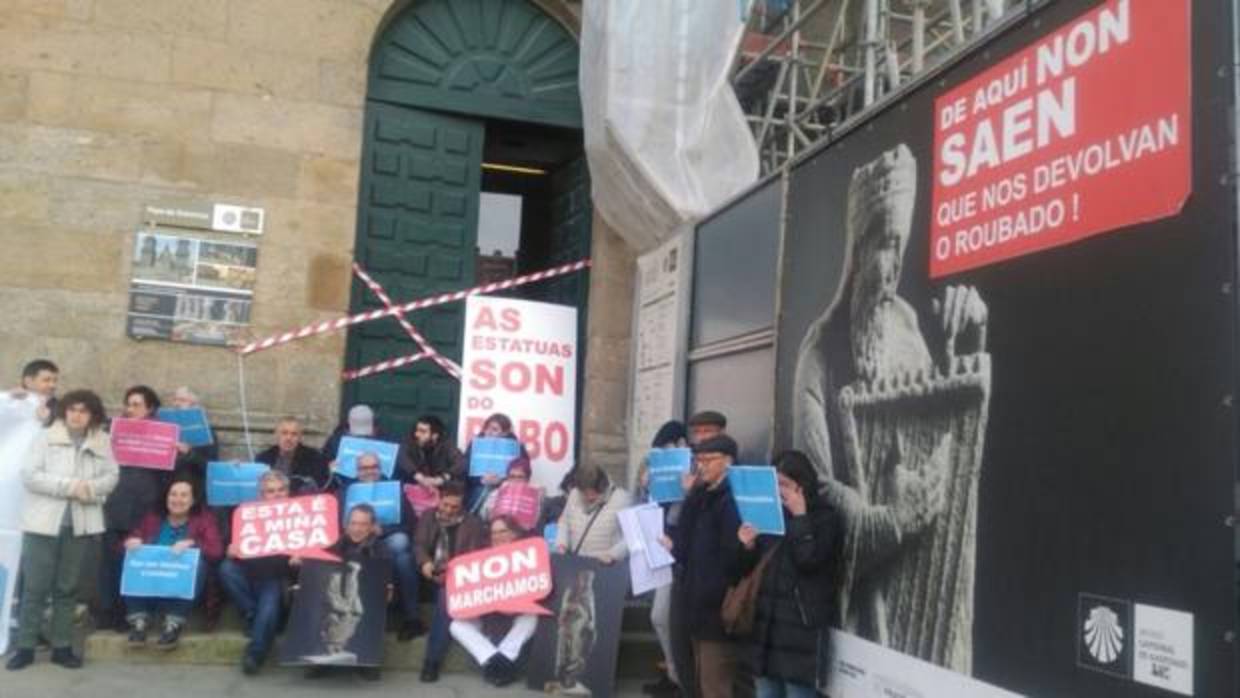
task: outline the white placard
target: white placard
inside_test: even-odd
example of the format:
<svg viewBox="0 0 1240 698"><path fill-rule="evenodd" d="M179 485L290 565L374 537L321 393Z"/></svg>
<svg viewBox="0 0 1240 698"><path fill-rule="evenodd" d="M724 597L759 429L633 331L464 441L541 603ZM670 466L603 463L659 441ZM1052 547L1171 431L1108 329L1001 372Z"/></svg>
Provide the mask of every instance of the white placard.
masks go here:
<svg viewBox="0 0 1240 698"><path fill-rule="evenodd" d="M553 492L573 464L576 407L577 309L569 306L473 295L467 299L462 383L459 412L458 443L463 450L488 416L499 411L512 419L515 433L530 455L533 470L532 483Z"/></svg>
<svg viewBox="0 0 1240 698"><path fill-rule="evenodd" d="M655 568L651 566L647 554L651 546L662 548L658 541L649 541L640 521L639 512L642 506L623 509L618 512L618 518L629 552L631 591L636 596L672 583L672 569L670 565Z"/></svg>
<svg viewBox="0 0 1240 698"><path fill-rule="evenodd" d="M1013 698L1019 695L882 646L853 635L836 630L831 630L832 662L828 676L829 687L828 694L833 698Z"/></svg>
<svg viewBox="0 0 1240 698"><path fill-rule="evenodd" d="M17 580L21 549L21 533L13 530L0 530L0 656L7 652L10 636L11 612L13 608L13 598L17 584Z"/></svg>
<svg viewBox="0 0 1240 698"><path fill-rule="evenodd" d="M1191 613L1138 604L1134 604L1134 640L1133 675L1134 681L1188 696L1193 695L1194 621Z"/></svg>

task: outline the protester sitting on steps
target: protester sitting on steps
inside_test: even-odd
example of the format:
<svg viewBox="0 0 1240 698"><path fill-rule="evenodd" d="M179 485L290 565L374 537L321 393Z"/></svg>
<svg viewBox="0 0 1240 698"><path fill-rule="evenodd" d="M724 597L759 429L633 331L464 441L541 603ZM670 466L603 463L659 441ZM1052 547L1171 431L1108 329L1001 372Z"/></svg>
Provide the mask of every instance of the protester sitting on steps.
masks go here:
<svg viewBox="0 0 1240 698"><path fill-rule="evenodd" d="M465 481L467 474L467 465L461 453L446 432L446 427L440 418L434 415L421 415L417 420L406 443L402 445L398 458L401 477L404 481L424 486L437 488L449 481Z"/></svg>
<svg viewBox="0 0 1240 698"><path fill-rule="evenodd" d="M379 560L383 562L378 571L386 578L387 598L391 598L393 592L390 561L388 553L380 542L379 537L380 527L378 523L376 510L370 504L362 503L353 507L347 514L342 534L337 542L326 550L340 558L342 562L366 560ZM327 665L316 665L307 669L305 673L306 678L315 679L326 676L334 669L354 669L361 678L368 681L378 681L381 677L381 669L376 666L334 667Z"/></svg>
<svg viewBox="0 0 1240 698"><path fill-rule="evenodd" d="M53 425L38 434L21 474L26 491L20 520L23 532L21 566L23 577L16 650L6 663L9 670L21 670L32 663L47 600L52 600L50 635L53 663L72 670L82 666L82 658L74 654L71 646L75 602L84 554L104 530L103 501L116 485L118 473L107 434L102 430L106 415L99 397L90 391L70 391L56 406Z"/></svg>
<svg viewBox="0 0 1240 698"><path fill-rule="evenodd" d="M120 473L117 485L104 504L105 530L99 577L97 626L125 633L129 630L119 592L121 568L124 555L123 542L138 525L142 517L157 506L170 478L169 472L119 463ZM128 388L124 397L124 418L136 420L154 420L161 403L154 390L144 384Z"/></svg>
<svg viewBox="0 0 1240 698"><path fill-rule="evenodd" d="M490 521L501 492L509 485L529 485L532 473L532 469L529 460L518 456L510 462L507 468L505 478L496 488L492 490L482 502L479 508L479 516L485 521Z"/></svg>
<svg viewBox="0 0 1240 698"><path fill-rule="evenodd" d="M495 474L488 474L481 477L468 476L467 505L469 511L477 513L482 503L492 490L498 486L502 478ZM519 441L513 429L512 420L506 415L502 413L494 413L484 421L482 429L476 437L495 438L506 438ZM463 457L465 465L468 470L472 455L472 440ZM519 456L531 461L523 443L519 448Z"/></svg>
<svg viewBox="0 0 1240 698"><path fill-rule="evenodd" d="M476 619L453 620L450 625L451 636L468 651L482 669L484 680L497 687L509 685L519 678L520 671L518 662L523 648L532 637L537 627L538 617L532 614L516 614L492 613ZM490 522L490 548L505 545L529 536L511 517L501 516Z"/></svg>
<svg viewBox="0 0 1240 698"><path fill-rule="evenodd" d="M302 444L303 430L301 422L295 417L287 416L280 419L275 428L276 444L256 456L255 460L283 473L289 478L293 494L308 494L327 488L331 475L327 460L318 450Z"/></svg>
<svg viewBox="0 0 1240 698"><path fill-rule="evenodd" d="M449 482L441 488L439 503L433 515L427 512L419 519L415 533L415 551L422 576L435 585L435 609L420 678L422 682L434 682L438 680L441 664L449 649L450 639L449 631L450 619L447 614L446 593L443 587L447 564L453 557L486 547L487 531L482 521L464 510L464 487L458 482Z"/></svg>
<svg viewBox="0 0 1240 698"><path fill-rule="evenodd" d="M363 404L358 404L350 408L346 419L334 429L325 442L321 450L324 457L329 463L334 463L338 457L341 440L347 436L379 440L386 440L376 427L375 420L375 414L372 408Z"/></svg>
<svg viewBox="0 0 1240 698"><path fill-rule="evenodd" d="M293 576L288 557L282 555L242 560L235 541L228 547L226 559L220 565L220 580L226 592L245 620L250 638L241 661L242 671L247 675L257 674L271 649L281 616L284 591ZM281 471L272 469L264 473L259 479L259 494L262 502L289 498L289 477Z"/></svg>
<svg viewBox="0 0 1240 698"><path fill-rule="evenodd" d="M398 593L403 615L403 622L398 634L398 641L407 642L418 636L425 634L426 630L419 616L419 575L411 541L416 522L413 509L406 497L400 495L401 519L399 523L381 525L379 529L379 541L392 562L394 575L398 585ZM372 452L367 452L358 456L356 461L357 483L365 484L384 481L378 455ZM347 490L341 490L337 494L340 503L339 510L346 513Z"/></svg>
<svg viewBox="0 0 1240 698"><path fill-rule="evenodd" d="M199 446L191 446L183 442L177 442L177 455L173 477L192 480L197 488L201 489L205 482L207 463L219 460L219 447L215 432L211 429L212 443ZM180 386L174 391L171 406L175 409L187 409L199 407L199 398L186 386Z"/></svg>
<svg viewBox="0 0 1240 698"><path fill-rule="evenodd" d="M124 542L125 551L132 551L144 545L170 546L176 552L183 552L191 548L199 548L200 556L195 591L201 594L210 566L218 563L223 554L223 547L214 516L203 508L199 489L189 480L175 480L167 489L162 505L145 515L138 526ZM163 614L164 623L156 645L156 649L167 650L175 649L194 603L193 599L124 596L130 628L129 643L131 647L145 647L148 631L156 614Z"/></svg>

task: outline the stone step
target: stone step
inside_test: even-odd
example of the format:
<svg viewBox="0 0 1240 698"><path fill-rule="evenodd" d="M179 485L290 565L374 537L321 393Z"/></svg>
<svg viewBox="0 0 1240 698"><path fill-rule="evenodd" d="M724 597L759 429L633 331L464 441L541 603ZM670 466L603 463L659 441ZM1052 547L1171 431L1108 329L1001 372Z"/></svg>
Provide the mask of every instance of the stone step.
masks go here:
<svg viewBox="0 0 1240 698"><path fill-rule="evenodd" d="M109 630L98 630L85 637L85 654L93 661L103 661L142 664L237 665L247 641L243 633L234 629L220 629L208 634L190 628L182 635L179 648L171 651L156 650L154 645L155 635L151 636L147 646L142 648L130 648L125 634ZM617 675L621 678L646 678L652 676L654 663L661 657L657 641L653 633L623 632L621 639ZM407 642L398 642L394 633L387 633L384 645L384 670L420 671L426 647L426 635ZM473 672L477 669L467 653L454 643L441 669L445 673ZM278 645L272 657L279 657Z"/></svg>

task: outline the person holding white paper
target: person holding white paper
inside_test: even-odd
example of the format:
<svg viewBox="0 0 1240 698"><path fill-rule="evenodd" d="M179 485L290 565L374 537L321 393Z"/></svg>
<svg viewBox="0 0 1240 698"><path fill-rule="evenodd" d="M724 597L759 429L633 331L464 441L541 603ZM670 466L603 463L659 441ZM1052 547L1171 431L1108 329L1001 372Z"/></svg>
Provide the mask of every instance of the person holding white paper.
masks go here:
<svg viewBox="0 0 1240 698"><path fill-rule="evenodd" d="M785 451L774 459L786 528L784 536L761 535L749 524L740 525L737 536L741 544L740 571L748 575L769 555L758 589L752 632L747 641L747 650L755 677L756 698L816 698L816 672L820 646L829 640L828 626L835 620L834 558L842 530L835 512L820 495L820 483L815 468L806 455L798 451Z"/></svg>
<svg viewBox="0 0 1240 698"><path fill-rule="evenodd" d="M189 480L176 480L168 487L162 504L146 514L124 543L125 551L131 551L144 545L170 546L176 552L198 547L201 556L197 574L196 593L202 594L209 564L218 563L223 555L224 548L214 516L202 506L201 491ZM130 647L144 647L147 640L147 632L155 615L162 614L165 621L155 647L164 651L175 649L194 603L194 599L173 599L125 596L124 601L131 630L128 639Z"/></svg>
<svg viewBox="0 0 1240 698"><path fill-rule="evenodd" d="M8 670L19 670L34 662L34 654L47 597L52 599L51 639L53 663L73 670L82 666L82 659L71 650L73 617L82 562L87 549L104 529L103 501L117 484L118 468L112 456L109 438L102 428L106 415L99 396L89 391L71 391L56 405L54 424L39 434L21 473L26 492L21 521L23 534L21 567L24 576L16 651L7 662Z"/></svg>

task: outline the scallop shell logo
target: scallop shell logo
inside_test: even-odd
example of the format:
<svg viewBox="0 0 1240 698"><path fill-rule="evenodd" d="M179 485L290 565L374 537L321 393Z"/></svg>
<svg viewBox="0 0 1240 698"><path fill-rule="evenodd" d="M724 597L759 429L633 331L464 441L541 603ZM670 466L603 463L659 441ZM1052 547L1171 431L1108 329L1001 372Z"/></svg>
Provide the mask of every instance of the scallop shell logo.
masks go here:
<svg viewBox="0 0 1240 698"><path fill-rule="evenodd" d="M1084 624L1084 636L1088 650L1094 659L1103 664L1110 664L1117 660L1122 652L1124 639L1124 631L1119 622L1118 616L1115 611L1105 606L1097 606L1090 610L1089 615Z"/></svg>

